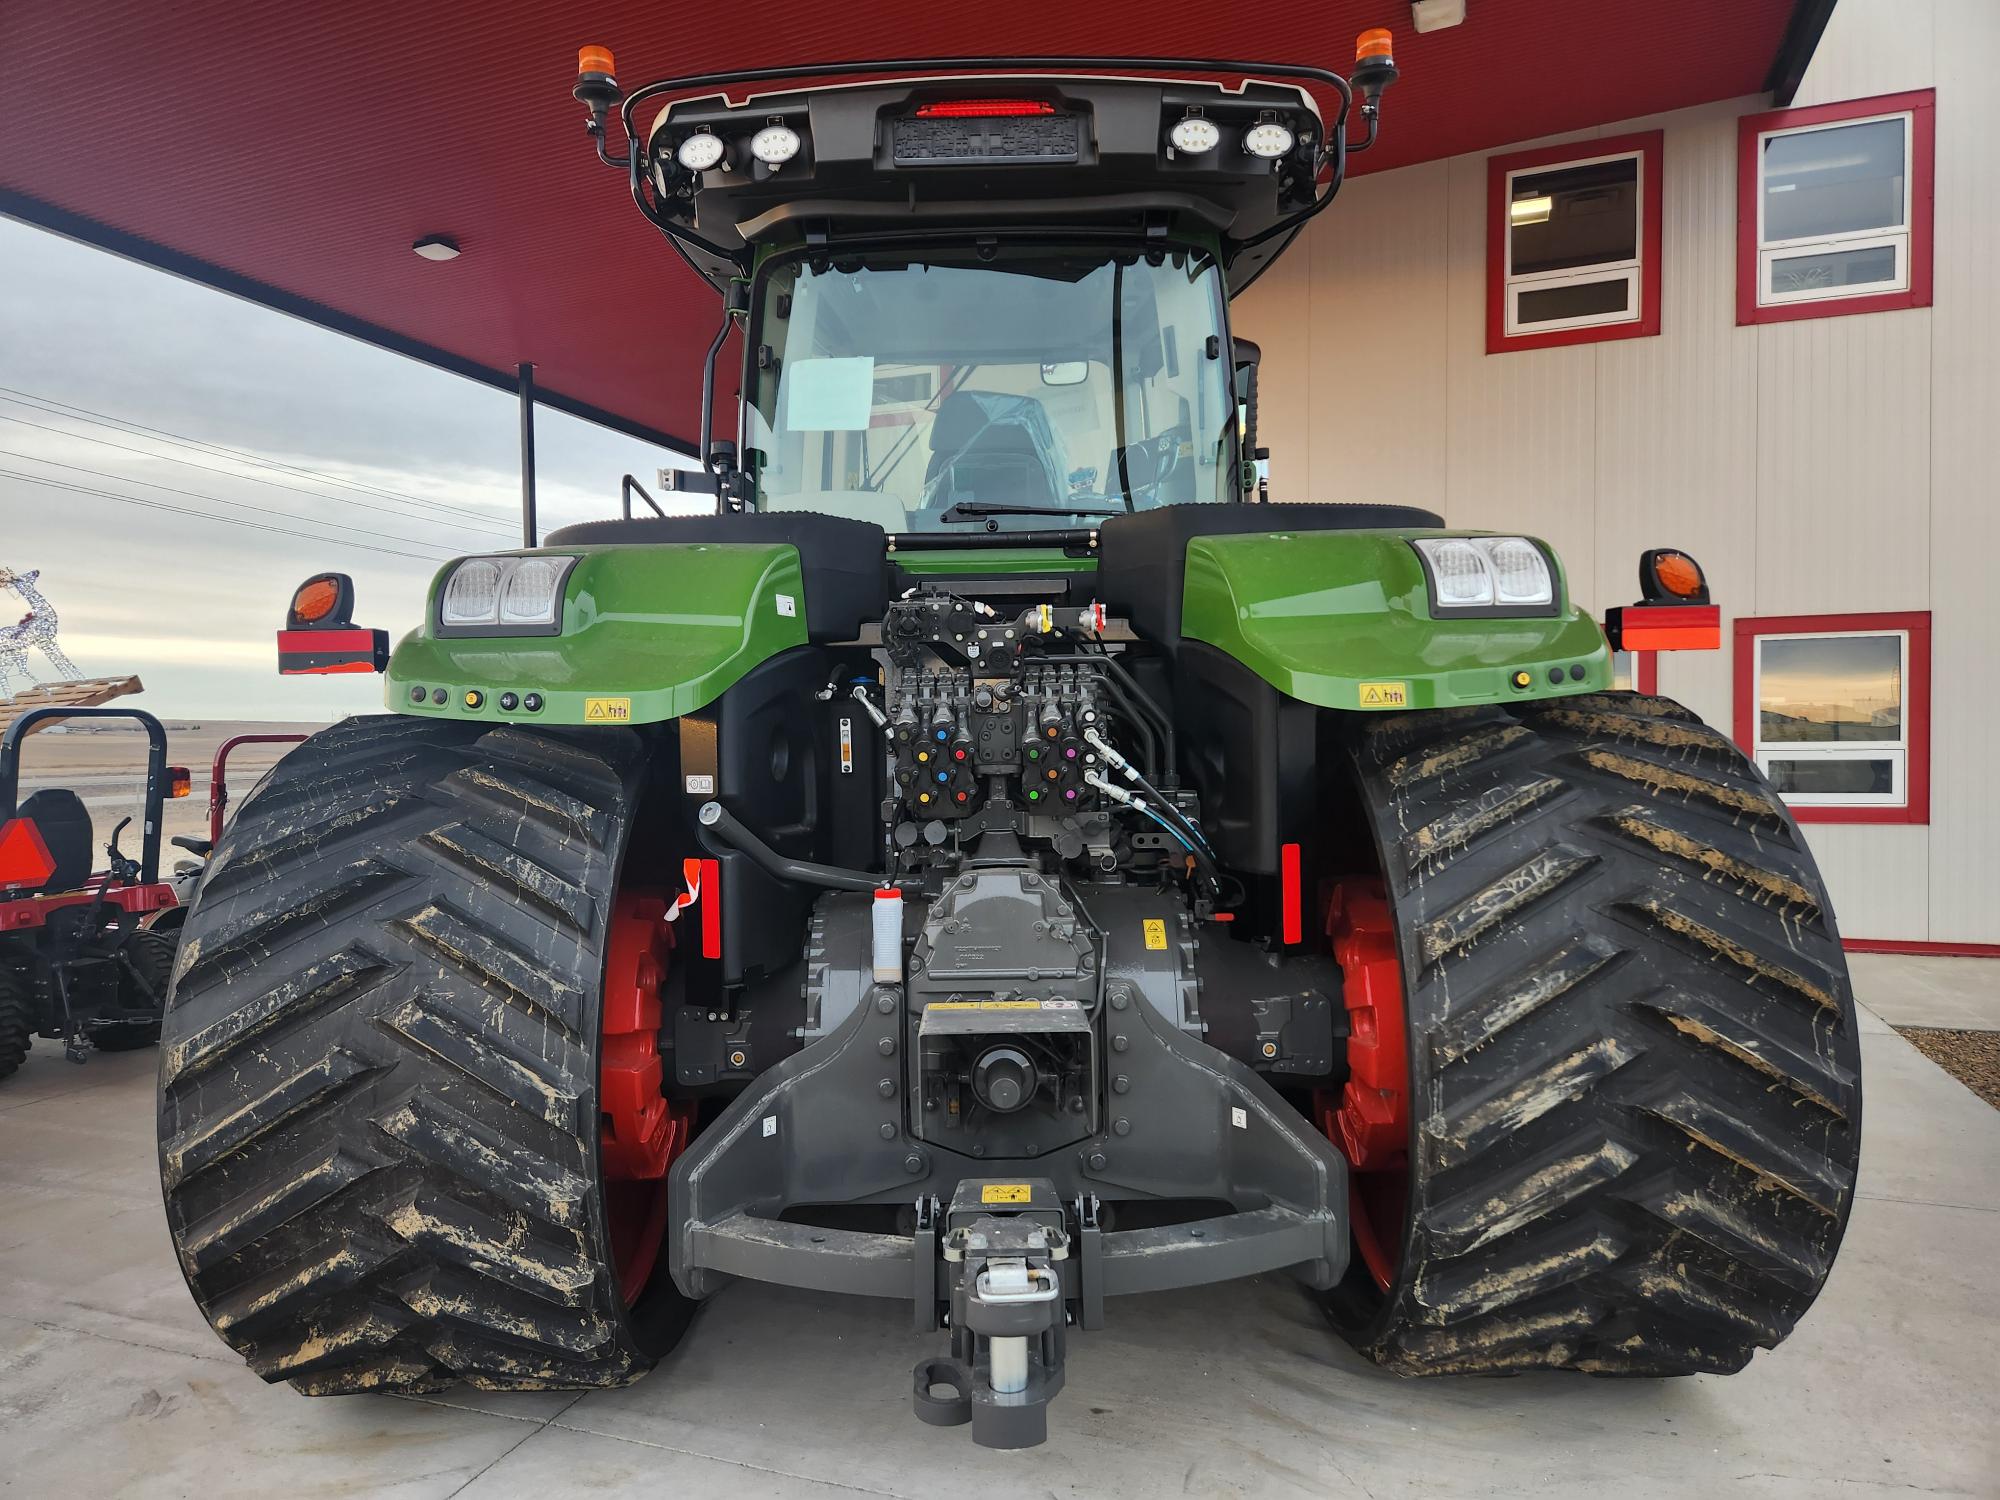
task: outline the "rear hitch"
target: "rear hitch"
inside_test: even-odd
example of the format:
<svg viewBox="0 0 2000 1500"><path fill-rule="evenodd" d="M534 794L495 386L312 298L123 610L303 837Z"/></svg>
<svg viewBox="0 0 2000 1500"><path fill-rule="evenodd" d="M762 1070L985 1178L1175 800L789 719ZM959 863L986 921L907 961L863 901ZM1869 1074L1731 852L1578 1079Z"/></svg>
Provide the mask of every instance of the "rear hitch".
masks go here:
<svg viewBox="0 0 2000 1500"><path fill-rule="evenodd" d="M1063 1387L1068 1290L1063 1282L1070 1241L1054 1183L1035 1178L1024 1182L966 1181L959 1183L948 1211L941 1253L956 1270L951 1296L951 1355L918 1361L913 1372L913 1410L922 1421L943 1427L971 1423L977 1445L1008 1450L1035 1446L1047 1440L1047 1404Z"/></svg>

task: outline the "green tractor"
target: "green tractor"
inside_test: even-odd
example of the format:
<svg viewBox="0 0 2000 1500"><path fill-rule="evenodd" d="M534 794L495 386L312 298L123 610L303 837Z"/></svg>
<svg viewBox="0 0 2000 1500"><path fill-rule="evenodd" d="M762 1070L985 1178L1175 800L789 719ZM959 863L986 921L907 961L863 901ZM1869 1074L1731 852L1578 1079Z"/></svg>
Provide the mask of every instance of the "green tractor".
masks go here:
<svg viewBox="0 0 2000 1500"><path fill-rule="evenodd" d="M725 305L705 384L703 471L714 513L572 525L519 552L454 560L386 664L387 709L312 736L242 803L194 894L163 1036L159 1152L173 1243L202 1312L259 1375L311 1393L627 1383L674 1345L698 1303L737 1279L900 1300L925 1347L910 1388L916 1414L1002 1448L1041 1441L1070 1335L1103 1326L1118 1296L1284 1271L1374 1360L1409 1375L1556 1368L1641 1376L1733 1371L1787 1335L1824 1283L1854 1197L1860 1102L1855 1012L1828 897L1795 820L1737 748L1672 701L1613 690L1611 649L1539 539L1458 531L1403 505L1261 504L1254 349L1230 336L1227 305L1330 200L1395 74L1384 33L1370 35L1353 72L1174 60L851 63L677 79L622 94L606 52L587 48L578 87L600 155ZM384 654L337 576L301 589L281 647L299 668L365 668ZM1650 552L1627 638L1693 645L1716 629L1698 567ZM733 441L715 437L716 354L735 331L745 352Z"/></svg>

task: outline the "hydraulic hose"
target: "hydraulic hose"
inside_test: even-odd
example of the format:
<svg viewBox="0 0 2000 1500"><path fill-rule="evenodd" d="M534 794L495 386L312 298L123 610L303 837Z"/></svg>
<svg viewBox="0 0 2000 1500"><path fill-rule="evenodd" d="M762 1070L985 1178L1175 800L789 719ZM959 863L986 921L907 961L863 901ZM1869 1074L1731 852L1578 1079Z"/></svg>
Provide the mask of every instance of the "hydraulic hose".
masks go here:
<svg viewBox="0 0 2000 1500"><path fill-rule="evenodd" d="M915 882L896 880L864 871L791 858L772 848L716 801L704 802L697 812L701 840L711 853L733 852L743 854L776 879L837 890L871 892L893 886L909 886Z"/></svg>

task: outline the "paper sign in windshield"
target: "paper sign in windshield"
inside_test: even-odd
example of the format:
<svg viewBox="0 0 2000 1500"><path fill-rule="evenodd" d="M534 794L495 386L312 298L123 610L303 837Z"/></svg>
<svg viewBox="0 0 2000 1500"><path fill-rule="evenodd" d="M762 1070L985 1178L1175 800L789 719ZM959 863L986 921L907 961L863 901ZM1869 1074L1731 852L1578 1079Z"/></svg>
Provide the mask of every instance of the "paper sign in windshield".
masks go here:
<svg viewBox="0 0 2000 1500"><path fill-rule="evenodd" d="M792 362L785 373L784 425L791 430L838 431L863 430L869 425L874 382L874 359L868 356L803 359Z"/></svg>

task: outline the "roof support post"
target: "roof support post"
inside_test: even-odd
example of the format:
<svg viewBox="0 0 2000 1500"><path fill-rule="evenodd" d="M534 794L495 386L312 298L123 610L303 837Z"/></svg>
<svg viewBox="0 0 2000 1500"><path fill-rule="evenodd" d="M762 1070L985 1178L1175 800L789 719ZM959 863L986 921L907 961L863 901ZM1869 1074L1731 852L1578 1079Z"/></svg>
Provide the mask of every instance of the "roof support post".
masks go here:
<svg viewBox="0 0 2000 1500"><path fill-rule="evenodd" d="M520 448L523 545L531 549L538 545L535 434L534 418L536 397L533 364L524 362L517 366L520 415Z"/></svg>

